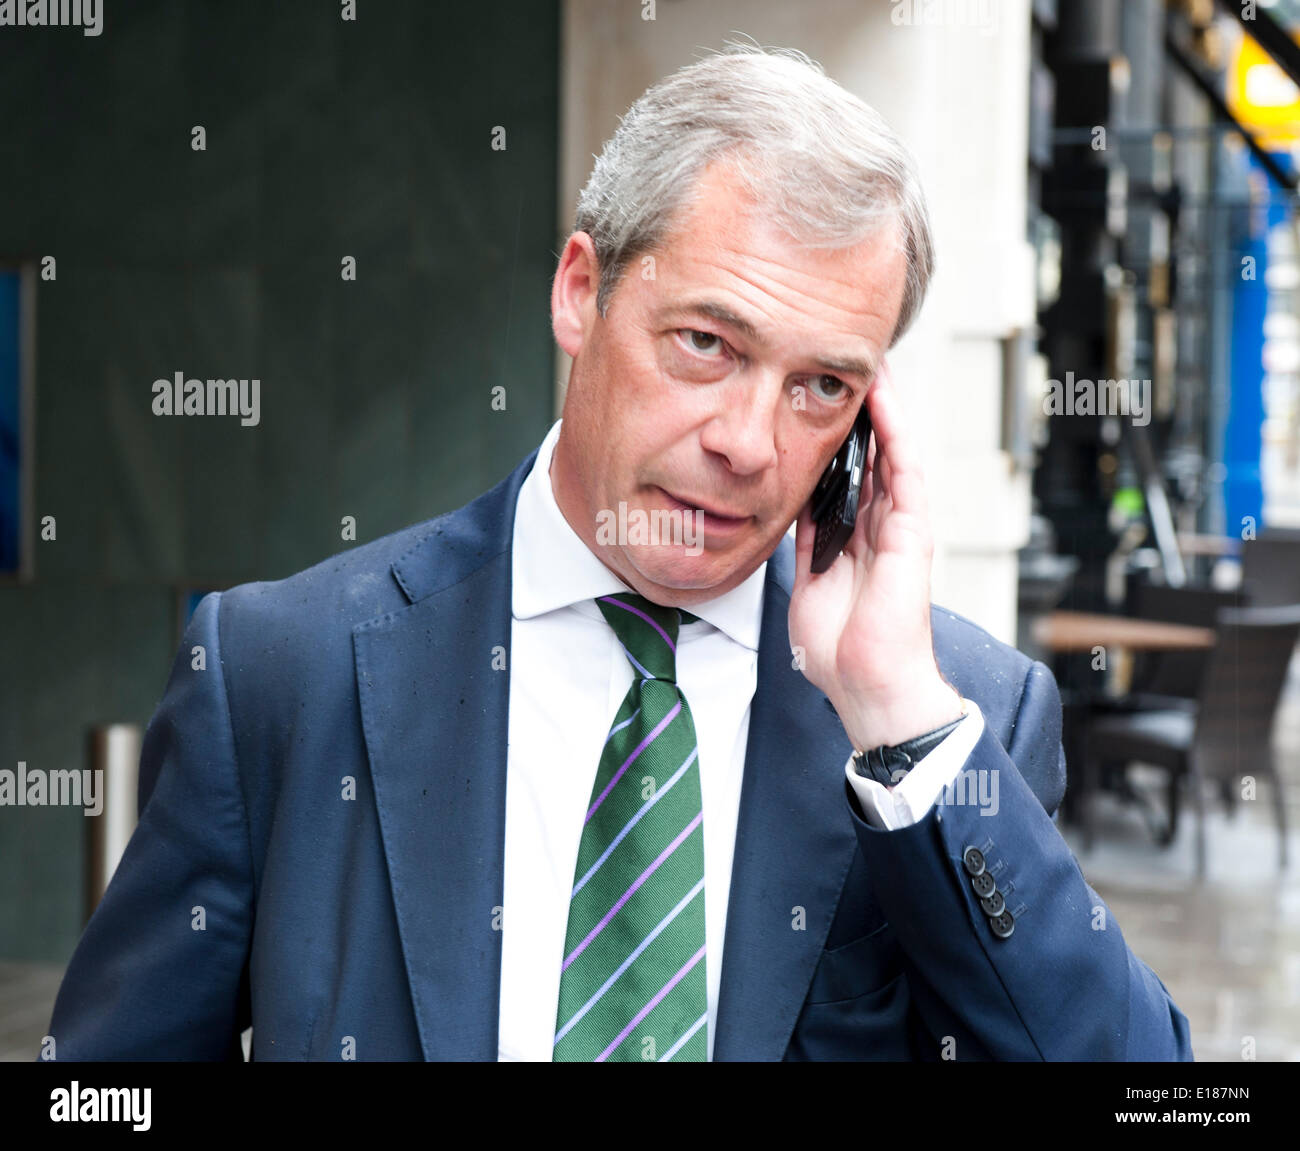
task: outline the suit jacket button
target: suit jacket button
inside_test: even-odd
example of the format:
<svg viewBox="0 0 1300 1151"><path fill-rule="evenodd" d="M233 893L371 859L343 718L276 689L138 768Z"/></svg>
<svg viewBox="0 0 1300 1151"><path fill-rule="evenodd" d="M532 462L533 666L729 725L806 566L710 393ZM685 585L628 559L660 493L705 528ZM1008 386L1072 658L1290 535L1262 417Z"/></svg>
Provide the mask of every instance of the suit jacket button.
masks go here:
<svg viewBox="0 0 1300 1151"><path fill-rule="evenodd" d="M983 872L971 879L971 885L977 896L982 899L986 898L993 894L996 889L996 885L992 876L987 872Z"/></svg>
<svg viewBox="0 0 1300 1151"><path fill-rule="evenodd" d="M977 876L983 873L986 868L984 856L975 846L968 846L963 853L963 863L968 873L972 876Z"/></svg>
<svg viewBox="0 0 1300 1151"><path fill-rule="evenodd" d="M1006 939L1011 935L1014 929L1014 918L1009 911L1004 910L1000 915L990 918L990 926L994 935L1001 939Z"/></svg>
<svg viewBox="0 0 1300 1151"><path fill-rule="evenodd" d="M1001 915L1005 908L1004 898L1001 892L995 890L990 896L981 900L981 907L988 916L992 917L996 917Z"/></svg>

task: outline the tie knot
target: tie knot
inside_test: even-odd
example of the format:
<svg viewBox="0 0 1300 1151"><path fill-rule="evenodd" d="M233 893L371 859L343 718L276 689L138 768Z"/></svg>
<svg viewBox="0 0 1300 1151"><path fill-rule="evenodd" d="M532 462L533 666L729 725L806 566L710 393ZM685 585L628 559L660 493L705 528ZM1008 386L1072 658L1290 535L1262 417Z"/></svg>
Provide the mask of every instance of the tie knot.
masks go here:
<svg viewBox="0 0 1300 1151"><path fill-rule="evenodd" d="M676 682L675 661L678 632L681 623L693 622L697 617L681 609L658 605L635 593L619 593L598 597L595 602L614 631L635 671L643 677Z"/></svg>

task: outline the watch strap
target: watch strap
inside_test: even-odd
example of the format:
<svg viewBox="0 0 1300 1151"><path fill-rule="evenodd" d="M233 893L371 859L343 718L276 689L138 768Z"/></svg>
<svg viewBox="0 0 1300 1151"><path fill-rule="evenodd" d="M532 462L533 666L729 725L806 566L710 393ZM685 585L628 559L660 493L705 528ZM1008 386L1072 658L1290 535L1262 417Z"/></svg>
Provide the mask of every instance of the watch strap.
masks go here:
<svg viewBox="0 0 1300 1151"><path fill-rule="evenodd" d="M963 715L940 727L915 738L893 746L884 746L856 752L853 757L854 770L860 776L873 779L887 787L893 787L922 759L939 745L966 717L967 712L963 704Z"/></svg>

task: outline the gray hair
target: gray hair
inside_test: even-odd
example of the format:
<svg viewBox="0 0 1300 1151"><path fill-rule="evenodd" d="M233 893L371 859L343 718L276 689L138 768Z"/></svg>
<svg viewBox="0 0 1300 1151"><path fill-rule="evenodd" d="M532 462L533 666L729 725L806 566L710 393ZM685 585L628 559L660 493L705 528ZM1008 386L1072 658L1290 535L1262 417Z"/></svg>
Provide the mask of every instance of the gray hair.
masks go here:
<svg viewBox="0 0 1300 1151"><path fill-rule="evenodd" d="M726 157L745 187L795 241L819 250L852 247L893 221L901 225L907 272L901 308L890 346L906 331L919 308L934 266L930 218L911 156L876 111L825 75L822 66L798 50L729 43L726 50L685 66L647 90L621 119L615 134L606 143L579 198L574 228L592 236L600 270L596 305L602 318L631 258L661 246L677 212L695 199L699 178L711 162Z"/></svg>

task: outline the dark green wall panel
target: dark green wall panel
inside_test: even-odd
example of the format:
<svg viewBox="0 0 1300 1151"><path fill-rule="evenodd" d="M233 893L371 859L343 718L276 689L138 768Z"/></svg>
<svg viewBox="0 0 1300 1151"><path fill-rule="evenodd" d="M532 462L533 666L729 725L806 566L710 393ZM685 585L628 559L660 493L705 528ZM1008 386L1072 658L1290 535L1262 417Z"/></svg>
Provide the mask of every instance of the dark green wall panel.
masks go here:
<svg viewBox="0 0 1300 1151"><path fill-rule="evenodd" d="M146 723L162 692L175 644L177 588L283 577L342 549L340 517L357 516L359 543L458 506L500 479L543 436L551 418L553 359L548 293L555 260L559 7L541 0L452 6L409 0L359 4L356 24L343 23L335 3L249 0L107 0L100 38L61 28L0 29L0 259L57 257L58 280L38 286L35 514L57 516L58 541L36 543L36 580L0 589L0 767L82 768L88 726L113 721ZM0 807L0 959L66 960L80 931L83 818L79 810ZM242 428L236 418L153 416L151 383L178 371L197 378L260 378L261 424ZM507 411L490 410L490 388L508 387ZM340 281L342 256L358 260L357 282ZM207 128L207 152L191 151L192 125ZM493 126L507 128L507 150L490 149Z"/></svg>

